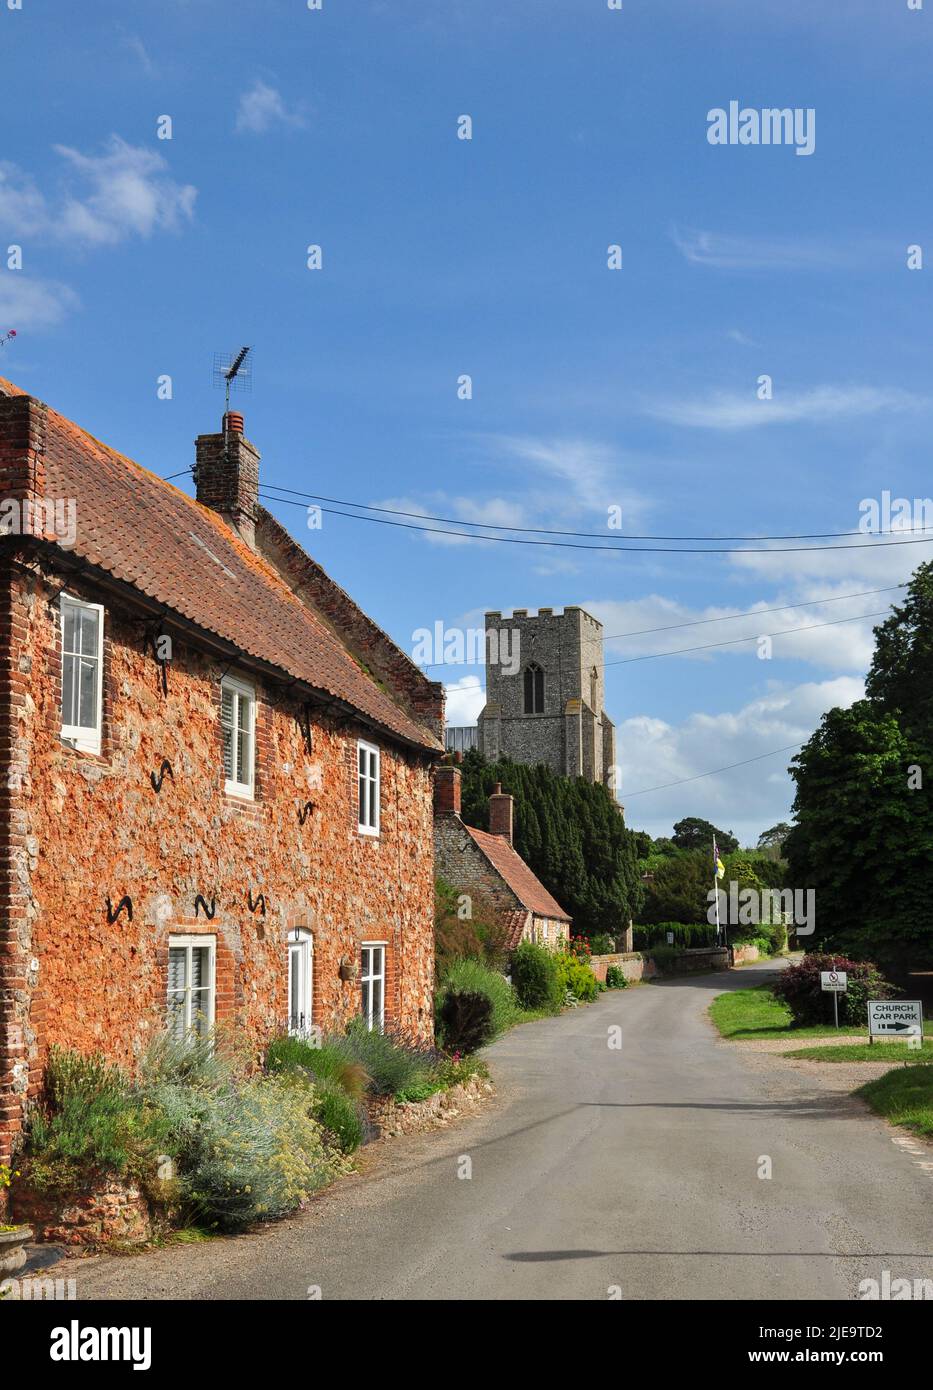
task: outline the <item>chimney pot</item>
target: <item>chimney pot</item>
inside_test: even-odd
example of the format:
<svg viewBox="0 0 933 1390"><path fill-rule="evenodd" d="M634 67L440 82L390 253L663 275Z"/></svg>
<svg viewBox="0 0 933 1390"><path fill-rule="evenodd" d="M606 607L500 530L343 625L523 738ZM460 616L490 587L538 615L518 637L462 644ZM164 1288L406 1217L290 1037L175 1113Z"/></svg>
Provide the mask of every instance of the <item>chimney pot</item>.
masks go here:
<svg viewBox="0 0 933 1390"><path fill-rule="evenodd" d="M243 435L244 431L244 418L241 412L228 412L224 415L222 428L224 433L231 433Z"/></svg>

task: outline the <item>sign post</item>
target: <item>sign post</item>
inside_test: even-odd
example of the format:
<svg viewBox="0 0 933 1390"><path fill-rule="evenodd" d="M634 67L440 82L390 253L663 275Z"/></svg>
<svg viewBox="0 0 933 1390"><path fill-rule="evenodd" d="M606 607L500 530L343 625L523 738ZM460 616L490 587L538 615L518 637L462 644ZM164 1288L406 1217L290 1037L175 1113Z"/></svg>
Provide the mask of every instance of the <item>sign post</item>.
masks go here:
<svg viewBox="0 0 933 1390"><path fill-rule="evenodd" d="M833 970L821 972L821 989L825 992L831 992L833 996L835 1028L839 1029L838 1004L838 994L847 992L847 972Z"/></svg>
<svg viewBox="0 0 933 1390"><path fill-rule="evenodd" d="M903 1037L909 1040L920 1038L920 1048L923 1044L923 1011L922 1000L868 1000L868 1017L870 1041L872 1044L875 1036L899 1038Z"/></svg>

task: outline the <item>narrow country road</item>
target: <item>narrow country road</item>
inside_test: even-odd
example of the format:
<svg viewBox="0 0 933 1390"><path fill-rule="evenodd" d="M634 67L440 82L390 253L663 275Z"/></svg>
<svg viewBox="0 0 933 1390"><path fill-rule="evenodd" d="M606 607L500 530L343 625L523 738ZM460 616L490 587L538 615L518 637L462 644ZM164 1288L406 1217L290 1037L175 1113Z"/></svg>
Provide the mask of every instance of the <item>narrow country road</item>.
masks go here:
<svg viewBox="0 0 933 1390"><path fill-rule="evenodd" d="M330 1190L300 1217L244 1238L167 1248L132 1258L105 1257L69 1264L80 1298L306 1299L315 1286L323 1299L606 1299L617 1288L625 1300L678 1298L736 1300L767 1298L853 1299L863 1278L933 1278L933 1172L892 1142L892 1131L861 1107L776 1059L751 1058L717 1038L704 1013L716 992L762 983L771 967L660 983L602 998L594 1006L515 1029L491 1049L489 1058L499 1095L482 1113L447 1130L383 1143L378 1164ZM772 1179L758 1177L761 1156L772 1159ZM609 1029L621 1029L621 1049L608 1047ZM464 1156L472 1161L472 1178L457 1176Z"/></svg>

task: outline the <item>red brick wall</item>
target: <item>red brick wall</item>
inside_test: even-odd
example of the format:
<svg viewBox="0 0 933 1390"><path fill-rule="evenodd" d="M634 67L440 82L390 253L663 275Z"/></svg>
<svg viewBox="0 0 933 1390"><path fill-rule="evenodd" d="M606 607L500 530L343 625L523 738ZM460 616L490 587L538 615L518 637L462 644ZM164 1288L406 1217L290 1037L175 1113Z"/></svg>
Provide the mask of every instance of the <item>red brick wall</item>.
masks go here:
<svg viewBox="0 0 933 1390"><path fill-rule="evenodd" d="M0 778L0 1030L0 1162L19 1129L26 1081L12 1070L26 1060L34 1094L49 1044L103 1052L130 1066L164 1022L168 935L210 932L217 941L217 1017L236 1021L260 1046L287 1018L287 931L298 924L311 929L314 949L314 1020L326 1027L342 1022L360 1008L360 982L339 979L341 958L358 959L361 940L386 940L388 1019L426 1039L432 1035L433 939L432 797L428 758L396 747L350 723L317 718L309 756L295 718L301 706L245 670L258 693L256 801L246 803L224 794L218 684L228 664L176 633L166 696L146 636L152 625L85 581L68 580L67 591L106 605L105 722L101 757L77 753L61 743L59 621L55 595L63 580L10 570L0 588L0 728L5 769L25 769L23 780ZM357 828L357 734L381 746L381 834L361 837ZM115 905L128 894L134 911L108 926L106 898ZM149 780L165 758L173 765L157 795ZM217 903L212 921L194 912L197 894ZM248 909L247 893L266 897L266 916ZM297 813L310 800L315 808L301 827Z"/></svg>

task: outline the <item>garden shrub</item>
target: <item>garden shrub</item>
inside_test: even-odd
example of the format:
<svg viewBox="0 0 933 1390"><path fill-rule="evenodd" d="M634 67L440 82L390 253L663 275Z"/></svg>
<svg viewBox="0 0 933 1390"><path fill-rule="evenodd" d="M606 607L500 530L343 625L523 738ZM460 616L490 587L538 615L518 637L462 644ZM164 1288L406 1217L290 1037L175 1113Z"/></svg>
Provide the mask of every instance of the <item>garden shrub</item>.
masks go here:
<svg viewBox="0 0 933 1390"><path fill-rule="evenodd" d="M348 1154L356 1151L363 1142L366 1130L365 1122L360 1103L339 1084L331 1081L323 1081L314 1086L313 1115L334 1138L342 1153Z"/></svg>
<svg viewBox="0 0 933 1390"><path fill-rule="evenodd" d="M275 1038L269 1045L266 1055L266 1066L272 1072L301 1070L307 1072L319 1082L338 1086L348 1095L357 1100L364 1094L369 1079L364 1066L355 1054L352 1040L343 1034L328 1034L316 1042L286 1034Z"/></svg>
<svg viewBox="0 0 933 1390"><path fill-rule="evenodd" d="M181 1190L202 1223L224 1231L240 1230L256 1221L281 1217L298 1208L303 1197L327 1184L342 1169L338 1160L327 1149L321 1127L311 1114L315 1095L312 1083L296 1071L243 1081L200 1094L206 1100L192 1148L182 1156Z"/></svg>
<svg viewBox="0 0 933 1390"><path fill-rule="evenodd" d="M578 1000L585 1002L592 1002L597 996L596 977L589 965L567 953L559 953L556 958L556 966L562 989L569 992Z"/></svg>
<svg viewBox="0 0 933 1390"><path fill-rule="evenodd" d="M358 1018L349 1023L346 1033L352 1055L363 1067L369 1079L369 1089L377 1095L393 1095L406 1088L430 1079L437 1056L434 1050L410 1039L403 1032L369 1030L364 1019Z"/></svg>
<svg viewBox="0 0 933 1390"><path fill-rule="evenodd" d="M589 937L589 942L592 954L601 955L615 953L615 940L609 933L597 933Z"/></svg>
<svg viewBox="0 0 933 1390"><path fill-rule="evenodd" d="M834 969L847 973L847 992L838 995L839 1020L867 1029L867 1000L872 999L889 999L902 991L885 979L875 963L864 961L855 961L835 955L813 953L805 955L803 960L784 969L771 987L771 993L789 1007L795 1027L833 1023L834 1009L831 993L822 991L820 973Z"/></svg>
<svg viewBox="0 0 933 1390"><path fill-rule="evenodd" d="M444 973L437 997L437 1016L439 1024L445 996L448 990L454 990L486 994L491 1004L492 1035L497 1037L518 1021L521 1013L514 990L502 974L477 960L463 958L452 963ZM451 1045L441 1034L440 1041L448 1050L453 1050Z"/></svg>
<svg viewBox="0 0 933 1390"><path fill-rule="evenodd" d="M473 1053L490 1041L493 1035L493 1005L487 993L450 988L445 994L440 1011L441 1032L444 1044L450 1051L462 1053Z"/></svg>
<svg viewBox="0 0 933 1390"><path fill-rule="evenodd" d="M611 965L607 968L606 977L606 985L608 989L625 989L628 985L628 981L621 968L615 965Z"/></svg>
<svg viewBox="0 0 933 1390"><path fill-rule="evenodd" d="M554 954L542 946L527 941L521 943L512 955L512 984L520 1004L524 1009L558 1011L564 1002L564 989L559 978Z"/></svg>
<svg viewBox="0 0 933 1390"><path fill-rule="evenodd" d="M28 1138L28 1179L37 1190L62 1191L82 1188L99 1173L137 1179L151 1169L168 1136L168 1123L159 1109L147 1103L123 1071L97 1054L89 1057L53 1046L46 1066L43 1103L32 1115Z"/></svg>

